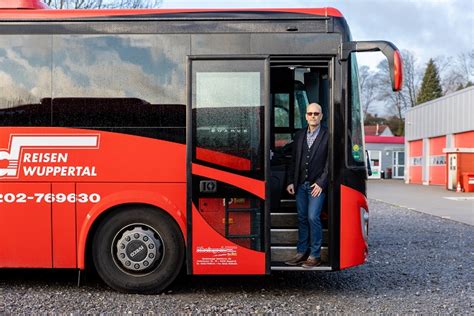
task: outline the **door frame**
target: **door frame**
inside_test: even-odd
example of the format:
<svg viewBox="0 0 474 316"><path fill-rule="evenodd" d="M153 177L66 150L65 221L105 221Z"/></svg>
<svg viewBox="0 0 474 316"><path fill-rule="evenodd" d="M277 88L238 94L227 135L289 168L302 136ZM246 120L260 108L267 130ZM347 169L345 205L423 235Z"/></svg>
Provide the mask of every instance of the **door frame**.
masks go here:
<svg viewBox="0 0 474 316"><path fill-rule="evenodd" d="M336 100L336 96L334 91L338 91L339 80L336 80L337 74L336 68L338 64L335 56L319 55L304 55L300 56L274 56L271 60L271 68L287 67L304 68L322 68L327 69L328 80L327 83L327 112L323 114L327 116L327 130L329 134L328 153L329 170L328 181L328 191L326 196L328 211L328 231L329 235L328 244L328 257L331 271L338 268L340 255L339 251L340 221L340 182L335 177L335 167L334 158L336 149L334 128L335 124ZM287 267L280 269L274 267L274 270L293 270ZM270 108L271 115L273 115L274 108Z"/></svg>
<svg viewBox="0 0 474 316"><path fill-rule="evenodd" d="M399 153L403 153L405 157L405 152L402 150L396 150L392 152L392 164L393 162L392 171L392 177L396 179L402 179L404 178L404 174L400 175L398 173L399 169L398 168L403 166L405 171L405 165L400 164L399 158L398 155Z"/></svg>
<svg viewBox="0 0 474 316"><path fill-rule="evenodd" d="M192 199L193 185L192 181L193 127L193 88L193 72L192 63L195 61L224 61L247 60L261 60L265 62L264 69L263 87L264 124L264 171L265 193L263 217L263 234L265 257L265 274L270 274L271 270L271 266L270 219L270 188L268 182L271 174L270 171L270 119L271 111L270 107L271 103L270 96L270 55L188 55L186 65L186 91L187 95L186 114L186 262L187 272L189 275L193 274L193 241L192 234L193 230L192 209Z"/></svg>

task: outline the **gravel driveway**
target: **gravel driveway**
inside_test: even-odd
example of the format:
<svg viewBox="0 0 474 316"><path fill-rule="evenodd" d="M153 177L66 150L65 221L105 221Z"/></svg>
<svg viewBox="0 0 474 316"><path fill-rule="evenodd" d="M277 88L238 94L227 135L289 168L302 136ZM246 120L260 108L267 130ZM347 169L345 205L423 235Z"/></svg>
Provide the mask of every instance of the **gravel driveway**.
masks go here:
<svg viewBox="0 0 474 316"><path fill-rule="evenodd" d="M353 313L370 312L375 313L474 314L474 226L459 223L419 213L371 200L370 238L370 257L366 265L339 272L310 272L306 273L288 272L278 272L266 277L183 277L164 294L152 296L120 294L106 288L99 280L89 278L84 286L76 287L76 274L72 271L0 270L0 313L33 313L46 312L91 313L111 312L132 313L258 313L305 313L314 312L329 313L338 312Z"/></svg>

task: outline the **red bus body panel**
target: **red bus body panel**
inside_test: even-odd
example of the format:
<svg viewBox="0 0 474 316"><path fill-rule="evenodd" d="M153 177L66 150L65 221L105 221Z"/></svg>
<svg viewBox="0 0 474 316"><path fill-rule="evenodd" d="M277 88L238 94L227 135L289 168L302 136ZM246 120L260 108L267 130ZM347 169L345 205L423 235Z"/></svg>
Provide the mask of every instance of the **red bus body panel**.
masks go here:
<svg viewBox="0 0 474 316"><path fill-rule="evenodd" d="M51 184L42 182L27 182L23 183L15 182L6 183L0 183L1 202L0 208L0 268L6 267L23 268L52 268L51 203L44 203L38 204L31 200L20 197L20 203L4 203L13 195L24 194L27 196L34 196L34 194L46 194L51 193Z"/></svg>
<svg viewBox="0 0 474 316"><path fill-rule="evenodd" d="M208 167L197 164L192 164L192 173L196 175L213 179L227 183L235 186L254 194L261 199L265 199L265 182L257 180L234 174L229 172L223 171Z"/></svg>
<svg viewBox="0 0 474 316"><path fill-rule="evenodd" d="M340 241L340 269L343 269L362 264L365 262L368 250L368 246L363 236L361 221L360 207L364 208L368 210L367 198L360 192L341 184L341 206Z"/></svg>
<svg viewBox="0 0 474 316"><path fill-rule="evenodd" d="M4 128L0 129L0 195L1 204L0 219L0 267L59 268L85 268L84 258L87 241L92 224L104 212L116 205L131 203L139 203L153 205L166 211L175 219L185 238L186 222L185 145L147 138L108 132L61 128ZM97 201L58 201L50 196L67 195L91 197L96 194L101 198ZM75 168L80 168L90 168L88 173L79 173ZM92 146L82 142L91 139L98 141ZM68 175L69 168L74 168L75 175Z"/></svg>
<svg viewBox="0 0 474 316"><path fill-rule="evenodd" d="M193 204L193 232L192 236L193 244L193 274L253 274L265 274L265 253L252 250L238 245L226 239L209 225L203 218Z"/></svg>
<svg viewBox="0 0 474 316"><path fill-rule="evenodd" d="M52 202L52 234L53 256L53 268L69 268L77 266L77 259L76 216L76 207L74 203L62 203ZM52 194L75 194L75 183L52 183Z"/></svg>
<svg viewBox="0 0 474 316"><path fill-rule="evenodd" d="M193 204L192 227L193 274L265 274L265 253L252 250L237 244L224 237L224 208L222 204L222 199L200 199L199 212ZM197 164L192 164L192 174L227 183L247 191L262 199L265 199L265 182L249 178ZM250 225L249 214L243 213L234 213L231 219L239 223L235 228L231 224L228 231L234 234L250 234ZM231 165L239 166L242 159L237 157L233 160L227 156L226 161L235 161Z"/></svg>

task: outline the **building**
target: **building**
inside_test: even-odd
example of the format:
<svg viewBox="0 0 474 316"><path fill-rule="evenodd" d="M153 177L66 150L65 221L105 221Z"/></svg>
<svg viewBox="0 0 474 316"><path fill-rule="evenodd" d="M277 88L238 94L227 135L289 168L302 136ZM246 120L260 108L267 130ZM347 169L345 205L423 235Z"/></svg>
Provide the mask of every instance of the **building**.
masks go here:
<svg viewBox="0 0 474 316"><path fill-rule="evenodd" d="M412 108L406 113L405 124L405 151L408 157L405 178L406 183L415 183L429 185L443 185L452 190L458 189L458 184L465 190L469 192L469 174L472 172L471 183L474 188L474 87L470 87L437 99L425 103Z"/></svg>
<svg viewBox="0 0 474 316"><path fill-rule="evenodd" d="M364 126L365 134L365 142L369 157L372 174L368 179L393 178L403 179L404 175L405 154L404 151L404 137L400 137L394 136L389 127L385 125Z"/></svg>

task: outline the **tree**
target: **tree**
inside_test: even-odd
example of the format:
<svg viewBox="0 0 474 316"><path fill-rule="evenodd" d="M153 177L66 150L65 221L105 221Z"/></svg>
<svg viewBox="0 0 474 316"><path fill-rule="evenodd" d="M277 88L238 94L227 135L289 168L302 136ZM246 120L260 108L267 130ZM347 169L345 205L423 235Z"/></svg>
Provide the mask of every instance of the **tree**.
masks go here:
<svg viewBox="0 0 474 316"><path fill-rule="evenodd" d="M407 50L402 50L403 70L403 90L405 95L409 102L409 107L415 107L417 98L417 93L419 82L420 75L417 69L416 64L416 57L412 52Z"/></svg>
<svg viewBox="0 0 474 316"><path fill-rule="evenodd" d="M461 86L466 87L474 78L474 49L469 52L459 54L454 57L447 57L441 56L437 58L436 62L439 67L442 87L445 94L448 94L455 91L458 91Z"/></svg>
<svg viewBox="0 0 474 316"><path fill-rule="evenodd" d="M370 111L370 107L374 101L376 101L377 82L375 76L377 75L367 66L363 66L359 68L359 79L361 96L362 110L363 108L364 118L368 115Z"/></svg>
<svg viewBox="0 0 474 316"><path fill-rule="evenodd" d="M377 124L382 125L386 125L386 119L382 117L379 117L378 114L374 114L368 113L367 114L364 119L364 125L369 126L375 125Z"/></svg>
<svg viewBox="0 0 474 316"><path fill-rule="evenodd" d="M417 105L440 97L443 95L440 80L439 73L436 65L433 59L431 58L428 63L424 74L423 79L419 93L417 99Z"/></svg>
<svg viewBox="0 0 474 316"><path fill-rule="evenodd" d="M418 79L415 62L416 60L411 52L407 51L402 51L403 67L404 73L406 77L403 83L402 91L397 92L393 92L391 88L390 75L387 60L383 60L377 67L378 71L376 77L378 83L377 98L378 101L385 103L388 115L397 118L397 123L390 127L395 135L403 135L403 123L406 110L414 105L414 100L416 96L416 90Z"/></svg>
<svg viewBox="0 0 474 316"><path fill-rule="evenodd" d="M44 0L44 3L52 8L61 9L104 9L127 8L146 8L159 7L161 4L161 0L96 0Z"/></svg>
<svg viewBox="0 0 474 316"><path fill-rule="evenodd" d="M403 136L404 134L404 123L405 125L404 119L400 119L398 116L394 115L389 117L388 117L385 124L389 126L390 130L391 129L395 136Z"/></svg>

